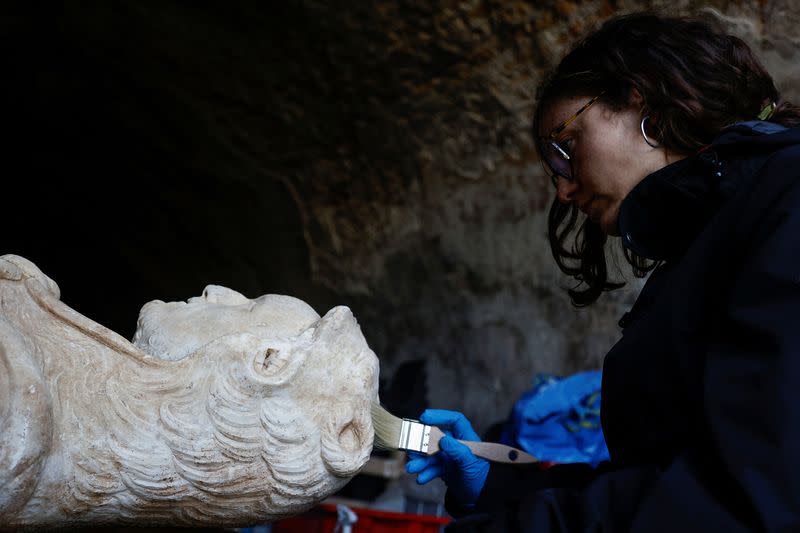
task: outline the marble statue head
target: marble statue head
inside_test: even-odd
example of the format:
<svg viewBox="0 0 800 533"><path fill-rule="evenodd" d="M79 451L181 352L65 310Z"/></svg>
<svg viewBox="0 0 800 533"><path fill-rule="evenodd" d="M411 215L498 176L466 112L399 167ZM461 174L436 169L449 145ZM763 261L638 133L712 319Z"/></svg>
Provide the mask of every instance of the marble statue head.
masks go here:
<svg viewBox="0 0 800 533"><path fill-rule="evenodd" d="M132 344L61 303L57 286L31 263L17 256L0 257L0 299L9 304L0 308L0 381L10 385L9 408L0 412L2 427L36 426L28 441L0 438L0 493L8 488L9 498L0 498L0 524L46 526L85 523L212 525L247 525L299 513L341 488L369 459L373 436L369 404L377 397L378 363L349 308L335 307L321 317L304 302L288 296L268 295L251 300L227 288L209 285L200 296L184 302L150 302L142 308ZM35 399L22 397L27 389L36 390Z"/></svg>

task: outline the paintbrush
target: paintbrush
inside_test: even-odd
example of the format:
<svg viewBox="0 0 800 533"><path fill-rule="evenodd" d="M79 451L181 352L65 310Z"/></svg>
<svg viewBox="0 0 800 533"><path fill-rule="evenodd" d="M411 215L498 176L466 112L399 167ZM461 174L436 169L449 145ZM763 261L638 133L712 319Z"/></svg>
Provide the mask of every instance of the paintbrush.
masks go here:
<svg viewBox="0 0 800 533"><path fill-rule="evenodd" d="M371 412L375 436L374 447L379 449L412 451L428 455L432 455L439 451L439 441L445 434L437 427L424 424L416 420L396 417L390 413L378 403L372 401ZM475 455L493 462L506 463L526 464L538 462L535 457L519 449L498 443L466 441L458 441L467 446Z"/></svg>

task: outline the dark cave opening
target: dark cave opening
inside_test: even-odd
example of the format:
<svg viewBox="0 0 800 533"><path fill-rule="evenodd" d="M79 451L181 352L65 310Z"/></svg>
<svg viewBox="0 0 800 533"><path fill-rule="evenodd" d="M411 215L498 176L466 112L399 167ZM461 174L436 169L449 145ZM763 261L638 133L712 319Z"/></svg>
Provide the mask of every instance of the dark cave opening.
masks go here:
<svg viewBox="0 0 800 533"><path fill-rule="evenodd" d="M128 338L132 337L139 308L150 299L180 300L199 295L206 283L226 285L252 298L268 293L291 294L307 301L323 314L335 301L329 291L311 281L308 252L296 203L283 183L269 176L247 175L232 167L227 175L215 169L200 168L193 161L209 148L192 140L190 124L181 124L181 112L158 91L135 84L140 72L123 70L113 47L93 50L91 35L81 40L69 26L74 19L92 21L92 12L36 12L22 8L7 21L2 41L9 53L0 95L5 104L5 131L3 205L5 227L0 242L0 254L13 253L30 259L60 286L64 303ZM131 26L132 33L146 28Z"/></svg>

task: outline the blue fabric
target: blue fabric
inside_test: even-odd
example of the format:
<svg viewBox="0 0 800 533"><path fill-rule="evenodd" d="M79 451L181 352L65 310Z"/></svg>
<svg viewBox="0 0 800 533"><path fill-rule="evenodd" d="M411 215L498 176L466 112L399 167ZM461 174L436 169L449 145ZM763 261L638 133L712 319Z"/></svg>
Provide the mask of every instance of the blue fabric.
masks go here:
<svg viewBox="0 0 800 533"><path fill-rule="evenodd" d="M600 393L602 373L598 370L580 373L566 377L541 374L536 377L533 388L518 400L504 429L501 439L504 443L523 449L541 460L563 463L584 462L595 465L610 458L602 432L600 420Z"/></svg>
<svg viewBox="0 0 800 533"><path fill-rule="evenodd" d="M738 128L748 128L757 133L767 135L784 132L788 130L788 128L779 124L770 122L757 120L749 121L736 123L734 126Z"/></svg>

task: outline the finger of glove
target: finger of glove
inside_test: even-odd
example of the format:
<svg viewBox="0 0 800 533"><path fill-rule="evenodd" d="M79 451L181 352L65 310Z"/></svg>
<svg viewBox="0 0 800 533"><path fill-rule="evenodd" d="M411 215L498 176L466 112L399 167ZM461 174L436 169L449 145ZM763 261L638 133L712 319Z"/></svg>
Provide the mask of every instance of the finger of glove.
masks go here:
<svg viewBox="0 0 800 533"><path fill-rule="evenodd" d="M466 445L451 437L445 436L440 440L439 445L442 453L446 461L454 462L462 469L472 465L480 460Z"/></svg>
<svg viewBox="0 0 800 533"><path fill-rule="evenodd" d="M410 474L415 474L420 472L428 467L440 463L432 457L426 457L424 458L420 458L409 461L406 465L406 472Z"/></svg>
<svg viewBox="0 0 800 533"><path fill-rule="evenodd" d="M416 482L421 485L429 482L434 479L443 475L444 469L442 465L438 464L433 465L428 467L418 474Z"/></svg>
<svg viewBox="0 0 800 533"><path fill-rule="evenodd" d="M434 425L443 429L451 429L454 437L466 440L477 441L481 440L467 419L462 413L455 411L432 409L426 409L420 417L420 421L426 424Z"/></svg>
<svg viewBox="0 0 800 533"><path fill-rule="evenodd" d="M427 454L419 452L413 451L407 451L406 453L411 460L418 459L423 459L430 458L431 456Z"/></svg>

